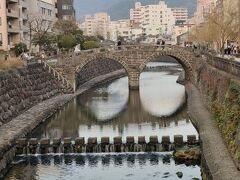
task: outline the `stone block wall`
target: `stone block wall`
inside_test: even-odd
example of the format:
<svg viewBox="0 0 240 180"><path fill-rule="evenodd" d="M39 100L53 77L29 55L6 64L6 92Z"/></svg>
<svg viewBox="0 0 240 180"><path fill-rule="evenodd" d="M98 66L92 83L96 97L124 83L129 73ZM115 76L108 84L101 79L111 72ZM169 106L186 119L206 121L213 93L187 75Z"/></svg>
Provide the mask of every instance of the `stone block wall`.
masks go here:
<svg viewBox="0 0 240 180"><path fill-rule="evenodd" d="M35 64L29 66L25 68L13 70L3 71L0 72L0 126L10 121L10 120L18 115L22 112L28 109L34 105L55 95L62 92L63 88L61 84L55 78L55 77L46 70L44 70L43 65L39 64Z"/></svg>
<svg viewBox="0 0 240 180"><path fill-rule="evenodd" d="M81 69L81 71L76 74L76 80L77 86L81 85L90 80L98 76L104 75L111 72L118 70L123 69L122 65L121 64L117 62L112 60L103 59L101 60L94 60L90 62Z"/></svg>
<svg viewBox="0 0 240 180"><path fill-rule="evenodd" d="M217 125L234 160L238 167L240 168L240 78L239 78L228 73L215 68L208 65L203 61L199 61L196 66L196 78L195 82L197 86L201 93L202 98L206 106L212 115L212 119L215 120Z"/></svg>

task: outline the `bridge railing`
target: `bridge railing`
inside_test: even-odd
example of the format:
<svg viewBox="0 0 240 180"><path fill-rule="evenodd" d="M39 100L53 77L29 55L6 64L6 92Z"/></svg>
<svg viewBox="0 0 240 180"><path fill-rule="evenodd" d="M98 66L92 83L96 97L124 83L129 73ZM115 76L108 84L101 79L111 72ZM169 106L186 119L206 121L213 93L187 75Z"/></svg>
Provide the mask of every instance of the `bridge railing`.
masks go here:
<svg viewBox="0 0 240 180"><path fill-rule="evenodd" d="M238 76L240 75L240 62L238 62L232 59L226 59L222 57L218 57L216 53L202 48L200 50L199 48L195 49L191 47L177 47L180 49L189 53L191 53L198 57L202 57L205 58L207 63L216 68L232 74Z"/></svg>
<svg viewBox="0 0 240 180"><path fill-rule="evenodd" d="M232 74L238 76L240 75L240 63L236 61L232 60L230 60L219 57L214 56L208 53L205 53L204 56L206 57L207 61L207 63L219 69Z"/></svg>
<svg viewBox="0 0 240 180"><path fill-rule="evenodd" d="M75 91L75 89L74 85L70 83L67 79L58 72L45 61L40 62L43 64L45 69L48 69L49 73L53 74L54 77L57 77L58 81L61 81L63 85L64 86L65 86L67 90L70 89L70 91Z"/></svg>
<svg viewBox="0 0 240 180"><path fill-rule="evenodd" d="M104 47L92 49L87 50L83 50L79 52L73 54L76 56L77 56L81 54L90 54L95 53L108 52L113 51L130 50L136 50L138 49L151 51L154 50L159 50L157 49L162 50L171 48L174 46L163 45L165 46L161 45L151 45L145 44L142 44L138 45L126 45L116 46Z"/></svg>

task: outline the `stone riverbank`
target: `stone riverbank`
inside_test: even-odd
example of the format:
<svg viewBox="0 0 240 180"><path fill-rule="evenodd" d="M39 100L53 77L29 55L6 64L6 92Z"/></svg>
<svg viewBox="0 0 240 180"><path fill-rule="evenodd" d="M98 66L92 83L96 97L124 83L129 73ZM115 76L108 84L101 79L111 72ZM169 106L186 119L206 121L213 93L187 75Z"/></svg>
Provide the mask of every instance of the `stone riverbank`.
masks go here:
<svg viewBox="0 0 240 180"><path fill-rule="evenodd" d="M118 78L125 75L125 70L117 70L119 71L112 72L105 75L100 76L93 79L80 86L78 91L75 92L75 94L64 94L56 96L50 99L44 101L36 105L24 112L20 115L14 118L8 123L5 124L0 127L0 179L1 175L5 173L6 169L11 162L15 155L15 143L18 138L26 136L29 133L35 128L42 122L52 115L57 111L62 108L62 107L76 96L99 84L100 83L113 80L114 78Z"/></svg>
<svg viewBox="0 0 240 180"><path fill-rule="evenodd" d="M194 125L197 127L199 134L201 144L202 156L202 164L204 173L207 177L207 179L212 180L240 180L240 172L235 165L233 160L228 150L216 124L212 119L211 115L204 105L200 93L195 86L189 83L186 83L186 88L188 96L188 107L190 117Z"/></svg>

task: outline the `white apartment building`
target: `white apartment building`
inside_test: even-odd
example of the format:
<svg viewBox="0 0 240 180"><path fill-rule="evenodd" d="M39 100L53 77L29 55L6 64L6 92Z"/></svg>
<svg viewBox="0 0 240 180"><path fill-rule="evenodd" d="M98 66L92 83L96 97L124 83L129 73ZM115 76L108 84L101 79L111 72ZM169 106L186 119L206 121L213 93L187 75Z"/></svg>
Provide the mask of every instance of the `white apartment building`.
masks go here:
<svg viewBox="0 0 240 180"><path fill-rule="evenodd" d="M135 8L130 10L130 19L137 23L140 23L140 27L142 28L142 33L146 35L155 36L159 35L160 36L167 36L171 37L174 32L175 18L171 9L172 8L168 8L164 1L160 1L159 4L155 5L150 5L142 6L140 2L136 2L135 7Z"/></svg>
<svg viewBox="0 0 240 180"><path fill-rule="evenodd" d="M135 23L141 23L142 17L142 9L141 2L136 2L135 4L135 8L130 9L130 20L134 22Z"/></svg>
<svg viewBox="0 0 240 180"><path fill-rule="evenodd" d="M186 22L188 19L188 9L186 8L171 8L172 12L173 12L173 16L174 16L176 20L176 24L180 24Z"/></svg>
<svg viewBox="0 0 240 180"><path fill-rule="evenodd" d="M85 21L79 25L79 28L82 29L85 35L90 36L100 35L104 37L105 39L109 39L109 32L110 16L106 13L97 13L93 15L95 16L88 15L85 17Z"/></svg>
<svg viewBox="0 0 240 180"><path fill-rule="evenodd" d="M114 41L117 41L119 36L125 39L126 41L131 40L135 40L141 36L142 34L142 29L138 26L134 25L133 21L128 19L125 20L111 21L109 27L109 31L110 39Z"/></svg>

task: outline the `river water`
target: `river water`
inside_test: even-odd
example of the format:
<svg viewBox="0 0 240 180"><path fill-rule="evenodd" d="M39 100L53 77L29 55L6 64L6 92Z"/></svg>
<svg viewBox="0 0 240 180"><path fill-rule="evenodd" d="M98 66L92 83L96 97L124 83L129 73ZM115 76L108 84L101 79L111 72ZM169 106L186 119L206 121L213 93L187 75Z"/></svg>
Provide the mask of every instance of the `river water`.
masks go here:
<svg viewBox="0 0 240 180"><path fill-rule="evenodd" d="M159 72L143 72L140 77L140 91L128 91L128 77L123 77L106 84L99 86L76 98L71 102L62 110L57 113L35 130L31 136L40 138L45 137L53 138L70 137L98 137L99 142L101 137L109 136L111 143L114 136L123 136L123 143L127 136L134 136L136 140L138 136L145 136L148 142L149 136L157 135L160 141L162 135L169 135L172 142L173 136L179 134L183 135L185 140L187 135L198 135L198 134L188 117L185 93L185 86L175 83L182 70L176 63L151 62L147 67L168 66L172 68L163 69ZM168 179L178 179L176 172L182 172L184 179L192 179L197 178L201 179L200 167L196 165L177 164L172 157L171 153L142 153L134 154L129 153L125 154L111 154L71 155L39 156L17 157L16 163L5 178L6 179L102 179L106 180L111 179Z"/></svg>

